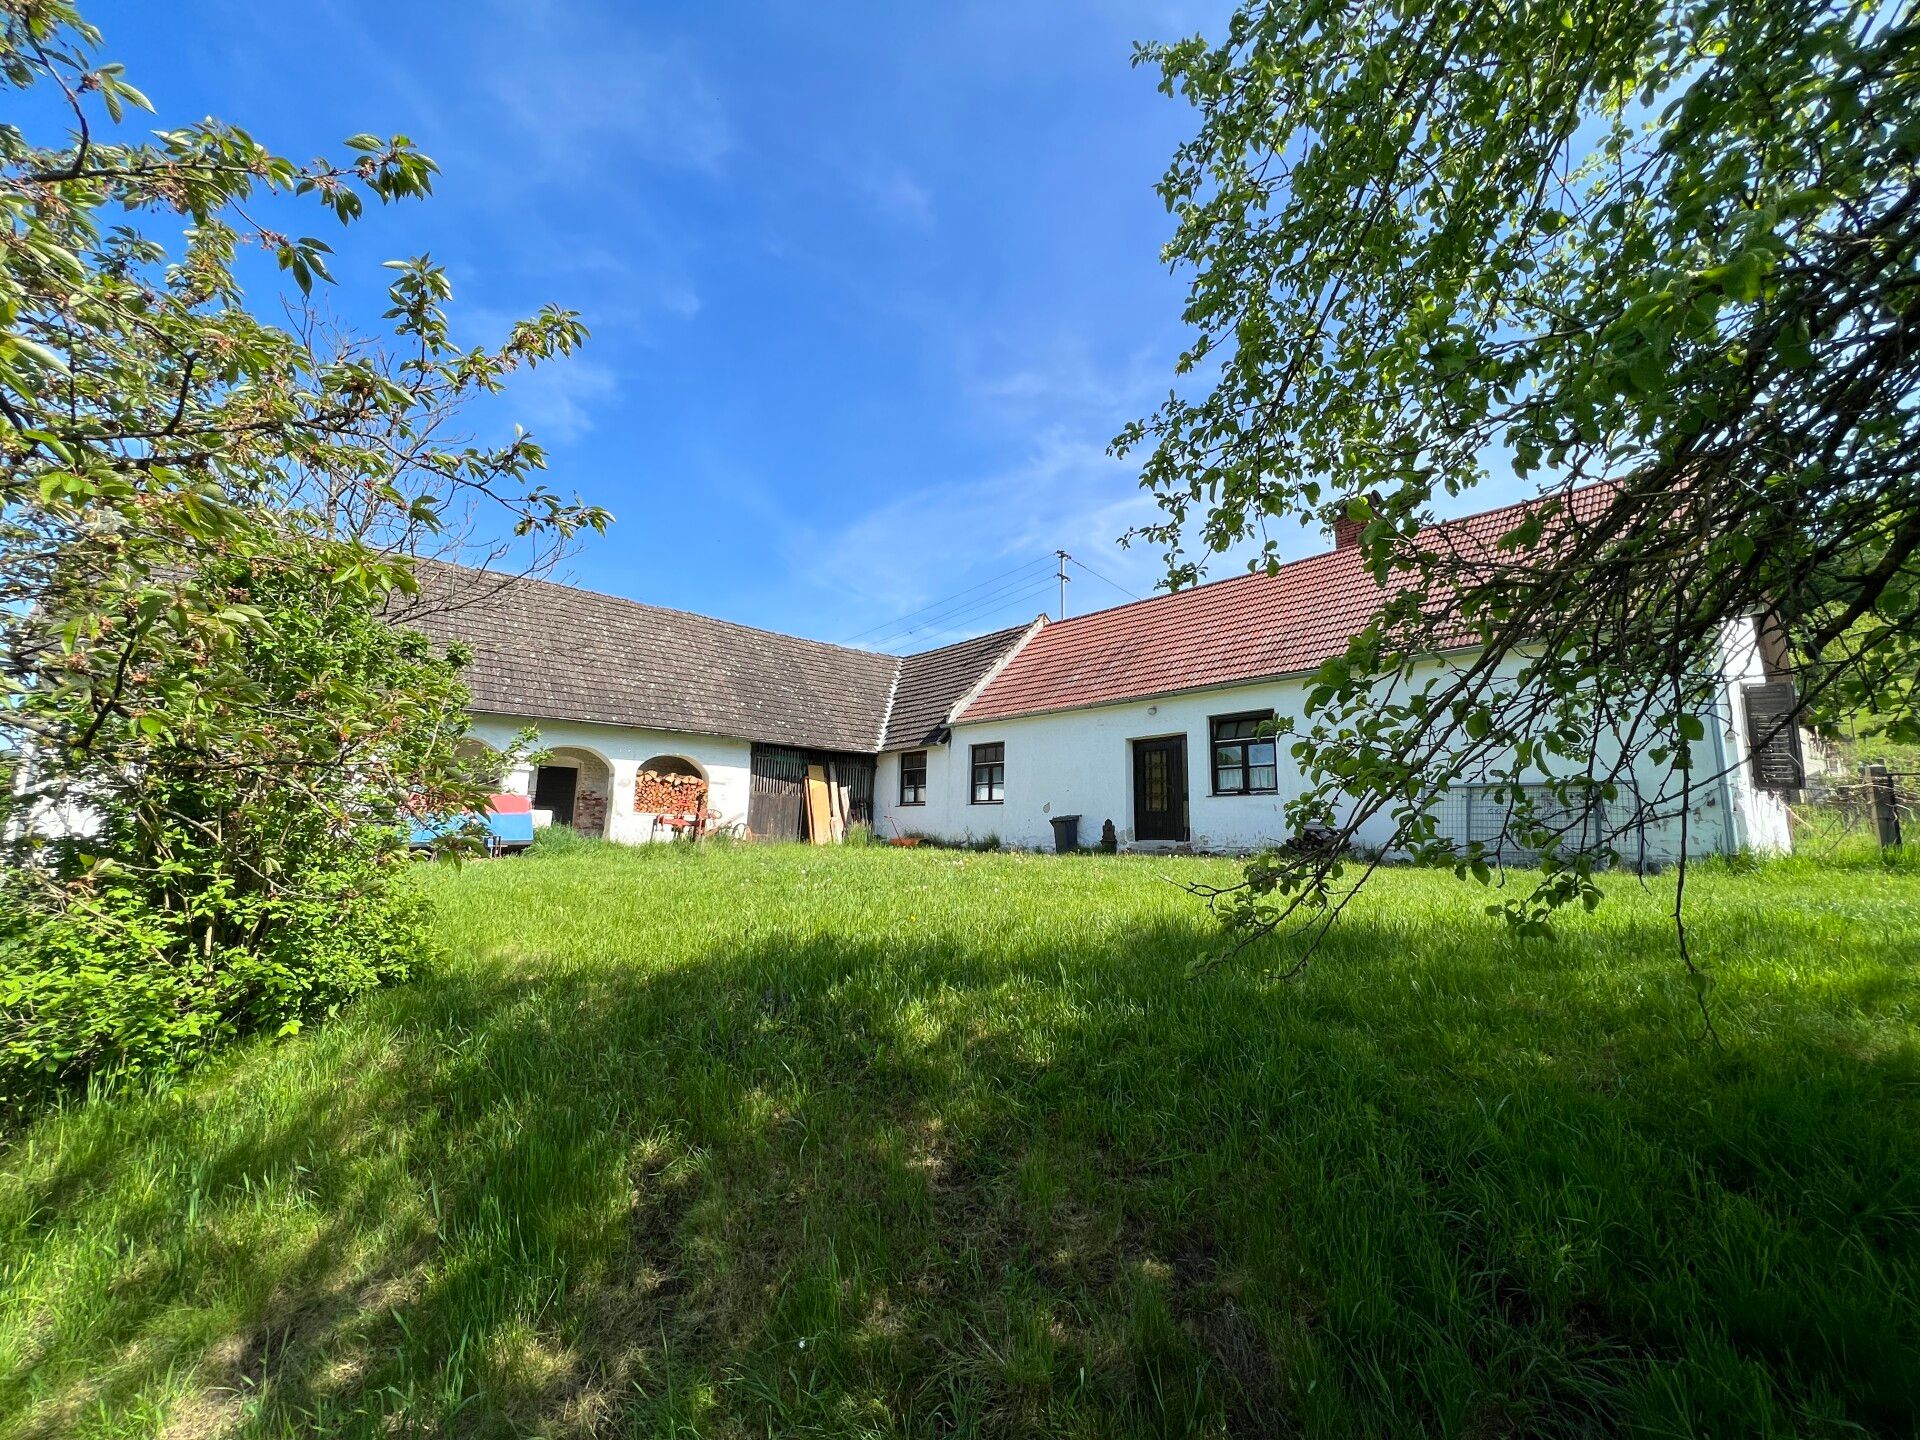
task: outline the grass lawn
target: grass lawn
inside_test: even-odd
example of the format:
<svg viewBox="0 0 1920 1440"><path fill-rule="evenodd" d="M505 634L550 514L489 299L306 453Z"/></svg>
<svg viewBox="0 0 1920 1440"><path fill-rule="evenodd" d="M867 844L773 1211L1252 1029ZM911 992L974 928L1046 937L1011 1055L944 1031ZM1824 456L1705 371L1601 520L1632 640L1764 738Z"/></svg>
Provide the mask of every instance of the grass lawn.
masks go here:
<svg viewBox="0 0 1920 1440"><path fill-rule="evenodd" d="M1714 971L1722 1051L1702 1046L1665 914L1670 882L1622 879L1556 943L1514 941L1480 911L1486 895L1429 872L1385 873L1300 982L1268 980L1255 962L1189 981L1185 962L1217 942L1203 914L1160 875L1230 875L1227 863L858 850L588 850L432 873L449 957L430 975L289 1041L246 1045L173 1093L78 1105L19 1130L0 1153L0 1436L513 1435L1913 1434L1920 1406L1920 872L1797 865L1695 875L1694 945Z"/></svg>

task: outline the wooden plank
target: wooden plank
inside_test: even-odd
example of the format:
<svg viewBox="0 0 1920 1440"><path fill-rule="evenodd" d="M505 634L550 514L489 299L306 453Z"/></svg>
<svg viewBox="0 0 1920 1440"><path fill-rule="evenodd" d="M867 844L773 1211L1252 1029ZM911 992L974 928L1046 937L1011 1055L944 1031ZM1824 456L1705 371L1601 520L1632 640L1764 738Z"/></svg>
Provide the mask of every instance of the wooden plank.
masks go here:
<svg viewBox="0 0 1920 1440"><path fill-rule="evenodd" d="M806 774L806 791L809 837L814 845L832 844L833 834L831 797L825 766L818 764L808 764Z"/></svg>
<svg viewBox="0 0 1920 1440"><path fill-rule="evenodd" d="M749 806L749 833L756 839L796 841L803 837L805 826L805 755L799 750L754 744L751 757L751 786Z"/></svg>
<svg viewBox="0 0 1920 1440"><path fill-rule="evenodd" d="M834 832L833 838L837 843L845 841L848 831L847 763L836 758L828 763L828 772Z"/></svg>

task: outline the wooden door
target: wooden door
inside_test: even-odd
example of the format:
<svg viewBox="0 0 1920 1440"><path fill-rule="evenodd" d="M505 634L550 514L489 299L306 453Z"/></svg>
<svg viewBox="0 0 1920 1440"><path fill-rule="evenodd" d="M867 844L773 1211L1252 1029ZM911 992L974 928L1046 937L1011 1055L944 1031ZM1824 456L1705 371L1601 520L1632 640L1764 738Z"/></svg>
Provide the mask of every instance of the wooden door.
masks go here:
<svg viewBox="0 0 1920 1440"><path fill-rule="evenodd" d="M805 781L807 764L805 752L796 749L756 744L752 747L748 826L749 835L756 839L799 840L804 836Z"/></svg>
<svg viewBox="0 0 1920 1440"><path fill-rule="evenodd" d="M1134 838L1143 841L1185 841L1188 837L1186 751L1185 737L1133 741L1134 779Z"/></svg>

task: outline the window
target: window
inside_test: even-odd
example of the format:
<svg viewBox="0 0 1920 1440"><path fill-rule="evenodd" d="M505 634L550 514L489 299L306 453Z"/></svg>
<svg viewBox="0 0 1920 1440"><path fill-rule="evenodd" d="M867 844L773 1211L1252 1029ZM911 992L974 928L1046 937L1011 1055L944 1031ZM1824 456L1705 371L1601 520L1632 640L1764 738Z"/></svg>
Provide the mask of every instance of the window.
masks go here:
<svg viewBox="0 0 1920 1440"><path fill-rule="evenodd" d="M924 805L926 796L927 764L927 751L921 750L902 753L900 761L900 782L899 803L903 805Z"/></svg>
<svg viewBox="0 0 1920 1440"><path fill-rule="evenodd" d="M1004 797L1004 743L975 745L971 747L972 777L971 802L977 804L1002 804Z"/></svg>
<svg viewBox="0 0 1920 1440"><path fill-rule="evenodd" d="M1212 738L1212 788L1216 795L1274 793L1277 789L1276 742L1273 733L1260 734L1261 727L1270 725L1274 717L1272 711L1252 714L1213 718L1211 722Z"/></svg>

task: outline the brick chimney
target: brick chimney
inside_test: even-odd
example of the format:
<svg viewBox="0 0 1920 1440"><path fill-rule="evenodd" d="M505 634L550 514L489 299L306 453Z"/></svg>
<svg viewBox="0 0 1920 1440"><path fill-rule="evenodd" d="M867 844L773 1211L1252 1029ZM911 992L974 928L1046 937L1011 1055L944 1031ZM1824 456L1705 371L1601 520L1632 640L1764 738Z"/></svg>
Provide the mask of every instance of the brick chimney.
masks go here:
<svg viewBox="0 0 1920 1440"><path fill-rule="evenodd" d="M1343 512L1330 524L1336 550L1342 550L1356 547L1367 523L1385 508L1376 490L1363 497L1361 503L1365 514L1364 518L1354 520L1348 512Z"/></svg>

